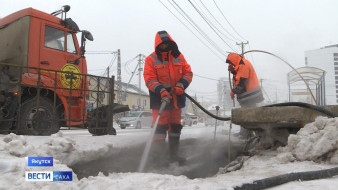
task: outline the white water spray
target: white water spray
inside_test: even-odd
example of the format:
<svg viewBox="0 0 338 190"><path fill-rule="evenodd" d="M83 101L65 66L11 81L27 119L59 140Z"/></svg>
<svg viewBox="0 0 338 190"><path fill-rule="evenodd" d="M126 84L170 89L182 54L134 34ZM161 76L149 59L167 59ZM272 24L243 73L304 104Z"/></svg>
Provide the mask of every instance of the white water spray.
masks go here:
<svg viewBox="0 0 338 190"><path fill-rule="evenodd" d="M159 112L153 127L149 138L148 138L144 151L142 155L141 161L138 170L138 172L143 172L147 162L149 154L153 140L154 135L158 124L159 119L162 112L167 104L168 102L169 104L169 99L163 99L162 102L161 106L159 110Z"/></svg>

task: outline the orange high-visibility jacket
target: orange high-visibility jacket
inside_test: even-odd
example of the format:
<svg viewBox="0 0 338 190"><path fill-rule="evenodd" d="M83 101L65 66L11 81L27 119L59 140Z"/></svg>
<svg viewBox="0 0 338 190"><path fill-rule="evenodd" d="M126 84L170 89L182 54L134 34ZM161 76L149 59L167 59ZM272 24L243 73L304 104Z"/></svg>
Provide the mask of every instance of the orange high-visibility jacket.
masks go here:
<svg viewBox="0 0 338 190"><path fill-rule="evenodd" d="M145 83L149 90L150 96L150 109L159 109L161 102L160 92L163 87L170 92L176 85L178 82L182 83L185 89L188 87L192 80L193 74L190 66L186 61L184 57L180 52L176 43L166 31L161 31L156 34L155 39L155 51L151 54L145 59L144 76ZM177 95L177 104L178 108L183 108L185 105L185 95ZM169 43L170 48L169 52L160 52L157 47L164 42ZM167 106L167 109L172 109L172 106Z"/></svg>
<svg viewBox="0 0 338 190"><path fill-rule="evenodd" d="M255 71L251 63L246 59L237 54L233 53L230 53L227 58L227 62L230 63L234 65L235 69L234 68L235 73L233 76L233 88L236 89L240 83L241 78L243 79L247 79L247 82L245 86L245 92L238 94L237 95L237 99L241 104L244 103L244 104L249 102L253 103L257 103L262 101L264 100L261 88Z"/></svg>

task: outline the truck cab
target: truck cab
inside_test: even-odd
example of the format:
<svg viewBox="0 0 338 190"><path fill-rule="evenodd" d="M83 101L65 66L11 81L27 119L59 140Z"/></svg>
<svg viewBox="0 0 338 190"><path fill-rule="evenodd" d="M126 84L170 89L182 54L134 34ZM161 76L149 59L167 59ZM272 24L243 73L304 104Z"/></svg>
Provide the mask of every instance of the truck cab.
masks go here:
<svg viewBox="0 0 338 190"><path fill-rule="evenodd" d="M0 77L1 81L0 86L1 94L0 101L1 111L0 130L15 129L19 134L40 135L49 135L58 131L61 125L66 126L82 125L86 120L87 115L85 98L88 93L88 86L87 63L84 55L85 51L85 40L94 40L89 31L81 30L72 19L65 17L70 8L69 6L64 6L59 10L50 14L31 8L24 9L0 19ZM80 46L76 35L78 32L82 32ZM61 13L61 18L56 17Z"/></svg>

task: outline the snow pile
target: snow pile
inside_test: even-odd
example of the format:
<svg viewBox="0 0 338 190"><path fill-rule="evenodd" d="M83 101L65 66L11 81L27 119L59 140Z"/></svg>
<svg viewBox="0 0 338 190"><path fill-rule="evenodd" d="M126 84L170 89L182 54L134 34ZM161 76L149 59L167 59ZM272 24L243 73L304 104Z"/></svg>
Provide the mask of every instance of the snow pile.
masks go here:
<svg viewBox="0 0 338 190"><path fill-rule="evenodd" d="M326 161L330 164L338 164L338 119L334 118L330 119L323 117L319 117L312 123L308 124L294 135L290 135L288 139L288 145L285 147L277 150L281 153L277 156L282 160L287 161L292 161L296 160L301 161L315 161L319 162L322 161Z"/></svg>
<svg viewBox="0 0 338 190"><path fill-rule="evenodd" d="M236 186L256 180L292 172L308 171L331 168L333 166L326 163L318 163L311 161L300 161L294 152L302 151L305 156L307 151L314 151L318 156L320 152L318 147L321 142L322 149L331 147L329 151L320 150L330 156L330 162L335 163L331 160L336 160L337 142L332 150L334 140L330 137L337 136L336 131L331 126L337 126L335 119L318 118L314 123L308 125L297 134L289 139L289 146L279 149L278 152L273 150L263 151L244 162L243 167L239 170L210 177L190 179L184 175L177 176L158 173L140 173L117 170L138 166L137 155L142 153L145 141L148 137L149 131L138 130L134 133L123 130L119 131L117 136L92 136L85 130L79 130L60 132L51 136L45 137L9 135L0 135L0 190L5 189L89 189L180 189L184 190L197 189L224 189L231 190ZM195 126L186 128L182 132L181 149L192 157L192 164L188 166L194 168L194 164L211 163L216 162L212 159L214 153L226 158L227 140L229 132L228 126L218 126L216 139L218 143L214 143L214 127ZM42 171L40 170L57 171L73 171L73 182L35 182L25 181L25 171ZM24 159L28 156L54 156L54 167L27 167ZM82 178L80 173L76 172L72 164L87 165L83 170L93 168L103 172ZM314 185L315 189L336 189L338 182L337 177ZM293 189L297 190L306 189L306 185L312 182L294 182ZM180 167L171 165L167 168L173 174L182 172L187 166ZM235 155L234 149L237 142L235 137L231 135L232 143L232 154ZM195 169L191 175L201 171L206 172L208 167L200 167ZM200 154L205 156L204 162L192 156ZM325 142L332 144L323 146L325 139L330 139ZM240 129L234 127L231 134ZM114 166L118 166L113 171L108 168ZM221 147L224 151L218 151ZM290 142L299 142L294 144Z"/></svg>
<svg viewBox="0 0 338 190"><path fill-rule="evenodd" d="M38 168L30 167L26 167L26 161L25 157L32 156L49 156L45 148L37 148L28 143L26 137L21 135L17 135L12 133L5 136L0 140L0 173L1 177L0 184L1 184L0 189L7 189L11 187L17 189L41 189L47 185L48 185L48 182L35 183L27 182L25 180L25 171L34 171ZM41 171L71 171L71 169L66 165L60 163L60 161L54 159L54 167L39 167L38 170ZM57 145L54 143L54 147L59 150L62 149L62 145ZM55 189L63 187L59 184L56 184ZM77 181L77 177L75 173L72 180Z"/></svg>
<svg viewBox="0 0 338 190"><path fill-rule="evenodd" d="M27 154L27 152L31 152L32 151L32 147L27 145L27 142L24 136L21 135L19 136L12 133L3 138L2 142L0 142L0 149L1 151L5 151L9 153L11 155L19 157L25 157Z"/></svg>

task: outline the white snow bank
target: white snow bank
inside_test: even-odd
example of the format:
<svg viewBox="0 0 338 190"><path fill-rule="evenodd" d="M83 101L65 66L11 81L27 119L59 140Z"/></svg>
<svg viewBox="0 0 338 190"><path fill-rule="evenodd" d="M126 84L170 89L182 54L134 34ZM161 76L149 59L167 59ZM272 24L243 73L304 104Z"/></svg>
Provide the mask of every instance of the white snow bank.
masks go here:
<svg viewBox="0 0 338 190"><path fill-rule="evenodd" d="M310 126L314 125L317 129L312 127L301 129L303 131L291 138L299 138L293 146L290 145L278 151L266 151L252 157L244 164L242 169L240 170L203 179L199 178L193 179L189 179L184 176L178 176L149 173L110 173L106 175L100 174L94 177L86 177L79 180L74 172L73 175L73 182L26 182L24 176L26 171L48 170L51 171L73 171L67 165L81 162L81 160L97 160L110 154L119 155L120 151L131 145L137 145L146 141L149 131L144 132L140 131L130 134L121 132L116 136L92 136L88 133L79 135L70 131L58 133L52 136L46 137L20 136L12 134L6 135L0 135L0 190L5 189L80 189L84 190L95 189L185 189L204 189L208 190L213 189L226 189L230 190L237 185L272 176L295 172L325 169L333 167L332 165L316 163L312 161L299 161L294 152L296 148L311 151L317 150L310 155L319 155L320 152L315 142L319 143L332 152L330 159L330 163L335 163L331 161L338 158L334 156L334 146L323 144L325 139L324 135L332 145L334 141L328 133L335 133L332 127L324 128L336 125L336 120L320 118L313 123L306 126ZM190 138L208 140L213 141L214 127L207 127L197 126L193 127L184 128L182 132L182 139ZM337 178L330 178L332 179L321 180L319 184L314 181L308 182L293 182L292 188L298 190L308 188L310 183L313 189L336 189L338 182ZM54 156L54 166L51 168L29 168L25 166L25 156ZM229 131L227 126L218 126L216 138L221 139L228 138ZM303 138L309 139L302 143ZM232 135L232 140L237 140ZM237 130L235 126L232 132ZM301 133L304 137L300 137Z"/></svg>
<svg viewBox="0 0 338 190"><path fill-rule="evenodd" d="M315 121L304 126L298 133L294 135L290 135L288 139L288 145L285 147L278 150L281 154L279 156L280 159L284 159L284 161L292 161L294 160L303 161L307 160L312 161L326 161L330 164L338 164L338 118L332 118L318 117Z"/></svg>

